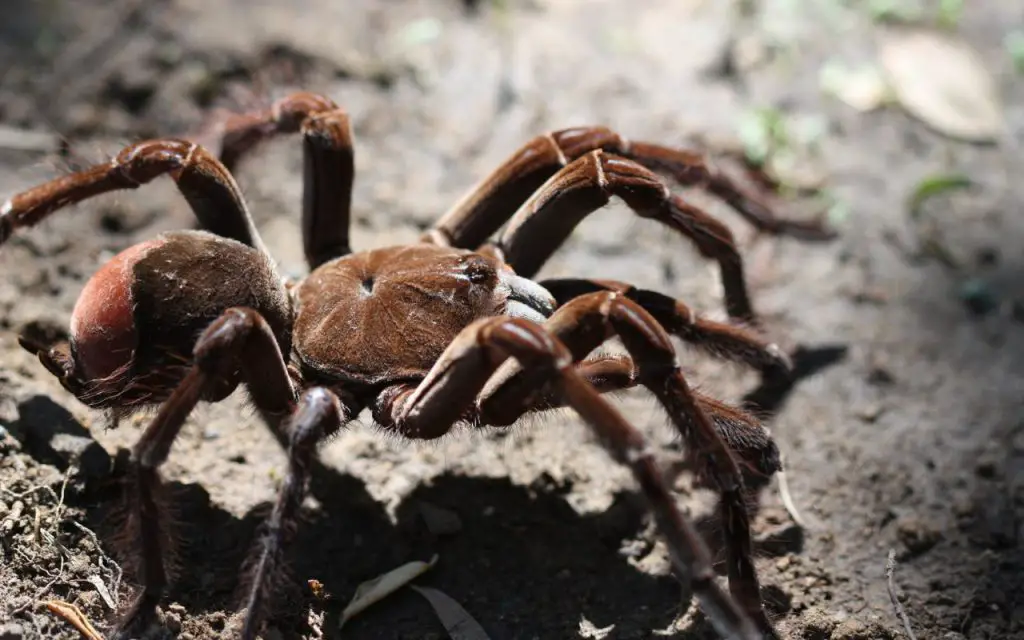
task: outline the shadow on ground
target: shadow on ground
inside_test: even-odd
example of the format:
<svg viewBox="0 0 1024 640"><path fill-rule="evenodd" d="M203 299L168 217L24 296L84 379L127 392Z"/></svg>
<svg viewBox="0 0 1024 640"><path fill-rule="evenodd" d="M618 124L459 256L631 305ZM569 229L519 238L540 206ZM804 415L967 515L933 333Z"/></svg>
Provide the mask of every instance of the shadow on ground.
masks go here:
<svg viewBox="0 0 1024 640"><path fill-rule="evenodd" d="M439 554L441 562L418 582L439 588L457 600L487 629L492 638L570 637L584 618L599 628L615 623L618 637L643 637L653 628L668 628L692 599L672 574L651 575L630 564L655 551L650 541L637 541L647 523L642 496L633 492L617 492L610 508L595 515L579 515L565 499L572 487L556 485L545 477L524 488L507 480L444 475L416 489L397 508L395 525L360 480L318 463L309 488L320 507L305 511L289 554L289 575L281 580L271 622L289 639L310 632L304 611L323 607L327 629L337 629L341 609L358 584L406 562ZM201 485L168 482L163 496L175 548L170 554L175 581L163 600L165 606L175 602L202 619L216 633L228 622L222 611L237 610L246 576L242 568L271 503L257 505L240 518L214 505ZM68 507L86 509L89 524L123 561L131 579L131 549L120 537L127 451L120 450L113 461L66 410L44 396L33 396L19 405L20 418L10 429L36 459L66 471L69 443L88 482L68 497ZM405 589L346 625L345 638L424 637L429 628L444 638L444 631L422 597ZM772 378L748 397L764 403L759 412L768 417L781 406L799 378L836 362L845 352L842 348L801 349L794 360L797 377L787 384ZM787 527L758 541L759 556L776 556L799 551L804 544L798 528ZM423 504L455 514L462 525L456 533L434 536L421 515ZM724 558L720 522L715 514L697 522L717 558ZM781 589L765 591L770 610L787 611L789 599ZM321 582L331 598L317 604L307 581ZM756 516L760 486L752 477L752 512ZM696 627L685 631L710 632L699 615ZM636 543L625 553L622 546L632 540Z"/></svg>

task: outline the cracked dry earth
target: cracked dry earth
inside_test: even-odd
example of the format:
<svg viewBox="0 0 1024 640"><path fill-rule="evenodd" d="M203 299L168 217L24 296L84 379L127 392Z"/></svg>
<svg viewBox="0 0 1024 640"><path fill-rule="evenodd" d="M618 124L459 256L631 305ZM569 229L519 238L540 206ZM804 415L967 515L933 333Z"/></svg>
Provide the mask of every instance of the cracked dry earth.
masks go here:
<svg viewBox="0 0 1024 640"><path fill-rule="evenodd" d="M861 115L820 95L816 72L832 56L855 61L870 56L879 27L850 10L841 30L818 13L819 2L764 3L765 16L787 4L786 38L799 54L769 60L754 70L723 72L722 56L739 31L756 33L768 20L736 24L731 2L660 0L637 3L537 0L508 6L435 0L385 2L320 0L93 2L11 0L0 28L0 125L18 131L60 132L69 142L64 156L36 143L0 148L0 193L3 197L147 136L194 132L213 106L254 104L299 87L325 93L351 111L357 142L354 242L359 248L409 240L518 145L541 131L584 123L606 123L629 137L682 145L698 134L726 140L741 112L762 106L828 118L821 146L830 186L851 207L838 240L824 246L756 236L725 205L693 195L734 228L748 263L755 304L778 342L836 356L815 364L767 418L786 459L790 492L808 527L791 523L774 482L758 495L757 551L769 608L787 638L897 638L904 634L889 601L884 573L887 551L897 551L896 587L918 638L1024 638L1024 554L1019 523L1024 509L1024 336L1022 314L1024 155L950 142L894 109ZM338 637L338 615L358 583L411 560L439 554L439 564L420 580L461 602L494 639L599 637L618 638L711 638L707 623L690 613L627 473L610 462L576 418L561 414L505 432L459 433L431 445L408 445L361 423L332 441L321 454L330 471L315 478L292 560L295 587L285 591L266 638ZM83 408L16 345L20 330L60 331L85 280L112 253L162 230L189 227L194 221L167 180L138 192L105 196L63 213L5 245L0 262L0 638L72 638L78 635L37 605L48 598L73 602L101 628L130 594L130 576L119 577L112 525L112 461L139 436L142 416L107 431L104 417ZM236 569L283 473L285 456L250 411L233 399L193 415L164 469L175 495L179 573L153 637L209 638L231 630ZM617 278L670 293L713 316L722 316L717 274L686 242L614 205L589 219L542 273ZM285 271L303 272L297 217L301 183L301 147L295 139L274 143L240 169L238 178L265 238ZM1006 29L1024 18L1009 2L972 1L958 29L998 74L1014 139L1024 134L1024 91L999 44ZM977 187L927 204L958 269L907 254L914 235L904 201L920 178L947 169L967 172ZM422 596L405 589L344 626L346 638L443 638L447 635ZM636 392L617 402L656 442L684 503L714 536L713 495L692 485L681 452L649 398ZM736 402L758 385L755 375L683 352L686 368L704 390ZM440 508L458 517L457 531L439 535L424 523ZM964 305L962 291L982 281L994 305ZM304 585L319 579L329 597L317 600Z"/></svg>

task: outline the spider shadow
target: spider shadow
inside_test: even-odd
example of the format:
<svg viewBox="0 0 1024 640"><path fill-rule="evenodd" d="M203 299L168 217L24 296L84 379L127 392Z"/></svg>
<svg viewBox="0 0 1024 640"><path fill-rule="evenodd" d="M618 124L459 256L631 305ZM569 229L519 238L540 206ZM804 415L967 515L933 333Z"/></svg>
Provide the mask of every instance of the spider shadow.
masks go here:
<svg viewBox="0 0 1024 640"><path fill-rule="evenodd" d="M437 553L440 562L416 583L437 588L458 601L494 638L574 637L583 617L601 628L612 624L627 637L646 637L652 629L668 627L693 599L671 574L656 576L637 569L618 551L624 541L638 537L644 528L646 510L639 493L617 493L610 508L590 516L577 513L564 498L570 487L552 485L543 479L525 488L508 480L446 474L414 490L397 508L394 522L366 489L363 481L317 462L309 491L322 506L305 510L286 558L287 572L278 583L270 623L285 639L305 637L311 631L305 614L310 604L325 611L324 637L337 638L341 611L359 584L412 560L427 560ZM176 602L214 634L226 630L230 614L239 609L243 568L271 504L259 503L240 517L214 504L202 484L167 481L161 494L174 551L169 554L172 583L162 600L164 607ZM405 588L346 623L343 637L361 639L448 637L425 598ZM86 521L118 558L127 559L133 550L120 542L127 451L118 450L109 475L88 480L82 491L69 493L69 505L85 509ZM86 431L72 416L46 398L26 406L25 430L62 412L59 423L73 432ZM451 535L433 535L421 516L424 504L452 512L462 525ZM326 601L315 602L306 581L317 579L330 595ZM701 619L685 633L710 634L710 627Z"/></svg>
<svg viewBox="0 0 1024 640"><path fill-rule="evenodd" d="M637 493L617 493L610 508L597 514L579 515L563 497L569 488L548 486L542 481L525 488L505 479L442 475L427 486L419 486L397 507L394 523L357 478L319 464L310 491L324 506L305 512L287 554L288 575L280 580L270 624L287 640L305 637L310 631L305 613L310 604L325 611L325 638L378 639L448 637L426 599L409 589L400 590L345 624L343 635L338 632L341 612L359 584L412 560L428 560L437 553L440 561L415 584L439 589L460 603L494 638L575 637L582 617L601 627L613 624L624 637L645 637L653 629L668 627L693 598L672 575L651 576L635 567L618 550L623 541L637 536L643 529L646 509ZM212 503L204 486L169 481L166 494L177 551L174 555L175 580L162 602L181 604L190 616L206 617L214 633L224 629L226 616L239 608L239 575L270 505L261 503L239 518ZM89 523L106 541L117 537L114 502L96 500L89 508ZM456 533L433 534L421 515L424 504L453 513L461 524ZM329 595L327 600L315 604L306 581L317 579ZM685 632L709 633L710 627L702 620Z"/></svg>
<svg viewBox="0 0 1024 640"><path fill-rule="evenodd" d="M800 346L791 354L792 368L788 374L782 375L768 373L762 376L760 384L743 397L741 405L767 424L781 411L791 394L803 380L839 363L848 354L848 346L841 344L831 344L812 347ZM797 523L789 523L767 532L754 540L753 554L758 558L780 557L790 553L799 553L804 549L805 532ZM727 553L720 515L717 510L696 519L695 524L716 560L715 569L724 575ZM770 484L770 478L744 471L744 483L747 490L747 508L752 522L761 510L761 494ZM780 589L763 584L763 595L768 608L777 613L784 613L789 607L789 597ZM669 470L670 477L693 471L685 462ZM698 483L698 487L715 491L715 486L708 481Z"/></svg>
<svg viewBox="0 0 1024 640"><path fill-rule="evenodd" d="M304 614L313 598L305 583L316 578L331 596L324 604L326 638L336 637L341 609L360 583L414 559L427 560L436 553L441 561L416 583L440 589L460 603L494 638L573 637L583 617L599 628L613 624L621 637L643 637L669 626L692 600L692 594L670 573L655 576L636 568L620 550L624 541L641 539L647 516L641 495L634 491L618 492L609 508L597 514L579 515L563 496L569 490L541 480L528 487L514 485L510 480L443 475L427 486L419 486L397 508L394 522L359 479L317 462L309 489L322 507L305 511L287 556L288 575L281 580L271 623L286 638L299 638L310 630ZM167 482L166 499L176 551L173 558L174 581L163 601L180 603L190 615L205 616L214 633L238 607L242 569L271 503L261 503L239 517L217 506L201 484ZM126 452L120 452L112 475L95 479L95 469L109 464L109 457L68 412L44 396L35 396L19 405L21 418L12 428L35 457L65 470L67 466L53 446L55 435L89 439L82 450L104 459L89 466L94 470L78 499L87 514L87 524L106 541L117 540L118 518L112 517L123 494L122 471ZM346 624L344 638L401 638L446 637L426 599L406 588ZM461 521L460 531L450 535L432 535L421 515L424 503L450 511ZM770 380L757 393L776 411L797 381ZM697 523L721 558L722 554L717 517L711 516ZM831 351L832 359L812 356L804 376L831 362L838 352ZM684 633L708 633L707 623L700 621ZM793 540L781 540L784 550L795 550ZM797 358L797 373L802 371L803 356ZM115 548L115 555L124 556L126 549Z"/></svg>

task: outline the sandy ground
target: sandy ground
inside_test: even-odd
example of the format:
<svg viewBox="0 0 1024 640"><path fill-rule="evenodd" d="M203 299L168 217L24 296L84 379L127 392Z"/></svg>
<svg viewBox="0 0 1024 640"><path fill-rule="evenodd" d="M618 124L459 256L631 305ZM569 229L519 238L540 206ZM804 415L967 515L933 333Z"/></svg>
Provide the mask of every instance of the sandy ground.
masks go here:
<svg viewBox="0 0 1024 640"><path fill-rule="evenodd" d="M357 138L356 245L363 248L412 239L475 181L524 141L541 131L584 123L605 123L634 138L682 145L698 134L728 140L742 114L761 107L825 119L821 165L850 213L835 220L842 236L829 246L758 237L723 205L694 194L742 238L757 307L778 342L812 348L809 372L768 418L786 459L791 493L808 524L801 530L785 514L775 482L758 495L757 550L770 609L788 638L904 638L886 591L885 556L895 549L897 587L918 638L1024 638L1024 421L1024 342L1022 157L995 147L950 142L893 108L864 116L821 94L817 72L827 60L867 61L883 31L860 12L809 2L765 2L760 19L739 23L733 3L690 0L509 2L505 11L485 2L320 0L104 2L14 0L0 25L0 125L66 136L71 154L0 148L0 193L5 196L147 136L193 132L213 106L264 102L298 87L325 93L350 109ZM434 445L408 445L359 423L325 447L293 559L295 587L285 591L266 638L338 637L337 617L358 583L408 561L439 554L439 564L420 581L454 597L497 639L597 637L617 638L711 637L706 623L690 615L627 473L612 463L577 420L568 414L500 433L458 433ZM131 589L112 559L110 461L137 437L142 418L105 431L104 417L81 406L16 343L17 332L60 329L87 277L114 252L160 231L194 224L169 182L135 193L106 196L68 211L4 246L0 263L0 638L77 637L36 603L53 597L75 603L102 628ZM164 470L177 495L180 569L155 637L213 638L230 628L236 569L284 471L284 455L253 414L233 399L193 415ZM686 242L614 205L587 221L542 274L620 278L673 294L711 315L722 315L717 275ZM285 271L303 273L297 218L301 187L301 147L290 139L272 145L241 168L238 176L262 232ZM1024 18L1013 2L973 1L958 27L998 76L1014 138L1024 135L1024 81L1013 75L1001 38ZM406 589L345 626L344 638L442 638L446 635L424 598ZM914 255L919 231L909 222L905 199L923 177L945 171L965 172L977 186L927 204L927 217L952 263ZM704 390L737 402L758 385L755 375L685 353L687 367ZM665 465L677 471L684 457L649 398L639 392L620 399L622 409L658 443ZM722 60L738 38L765 36L785 45L756 68L731 72ZM715 535L711 496L678 471L678 496ZM457 515L460 528L437 536L423 522L433 506ZM308 578L322 581L329 598L318 601L304 586Z"/></svg>

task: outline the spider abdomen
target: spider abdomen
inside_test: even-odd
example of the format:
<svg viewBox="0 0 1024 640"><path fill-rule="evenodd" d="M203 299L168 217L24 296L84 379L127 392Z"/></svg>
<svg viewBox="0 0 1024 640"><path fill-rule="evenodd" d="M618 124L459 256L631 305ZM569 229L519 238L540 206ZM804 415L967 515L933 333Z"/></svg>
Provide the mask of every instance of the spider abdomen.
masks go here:
<svg viewBox="0 0 1024 640"><path fill-rule="evenodd" d="M271 327L283 352L287 353L290 346L291 316L287 293L269 260L258 249L199 230L168 233L126 249L104 265L87 283L73 311L70 330L73 375L80 383L103 383L110 393L121 393L141 376L182 371L189 365L197 336L229 307L249 307L259 312ZM170 386L176 376L165 376L161 384ZM155 397L162 395L157 389L146 390Z"/></svg>
<svg viewBox="0 0 1024 640"><path fill-rule="evenodd" d="M138 336L133 315L132 274L134 267L151 250L163 244L162 238L139 243L121 252L105 264L89 280L81 292L72 312L70 323L70 335L73 357L81 376L88 380L106 378L129 365L138 342Z"/></svg>

